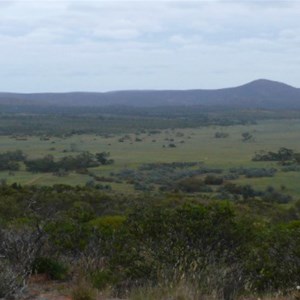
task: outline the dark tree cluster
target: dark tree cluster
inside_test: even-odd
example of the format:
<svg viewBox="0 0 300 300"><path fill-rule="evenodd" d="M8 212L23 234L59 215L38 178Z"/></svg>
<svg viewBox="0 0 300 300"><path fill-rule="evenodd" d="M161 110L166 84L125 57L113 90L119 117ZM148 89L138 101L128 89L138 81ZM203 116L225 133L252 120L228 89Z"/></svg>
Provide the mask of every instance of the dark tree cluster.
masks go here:
<svg viewBox="0 0 300 300"><path fill-rule="evenodd" d="M230 135L228 133L222 132L216 132L214 136L216 138L226 138Z"/></svg>
<svg viewBox="0 0 300 300"><path fill-rule="evenodd" d="M22 151L21 150L17 150L15 151L10 151L0 154L0 171L15 171L19 170L20 167L19 162L25 161L26 157Z"/></svg>
<svg viewBox="0 0 300 300"><path fill-rule="evenodd" d="M254 137L253 136L250 132L243 132L242 135L242 141L245 142L253 141Z"/></svg>
<svg viewBox="0 0 300 300"><path fill-rule="evenodd" d="M281 147L277 152L267 151L269 152L265 151L256 152L253 158L251 159L254 161L275 161L282 162L291 161L295 159L295 155L294 150L283 147Z"/></svg>
<svg viewBox="0 0 300 300"><path fill-rule="evenodd" d="M96 153L96 160L102 165L109 165L114 163L114 160L109 158L110 157L110 153L108 152L102 152L100 153Z"/></svg>
<svg viewBox="0 0 300 300"><path fill-rule="evenodd" d="M75 171L86 170L87 168L96 167L102 165L112 164L113 160L109 158L110 153L106 152L98 153L95 155L89 152L83 152L75 156L67 156L60 159L56 161L52 155L48 155L42 158L38 159L30 160L26 160L25 163L28 171L33 172L50 172L57 173L61 171L72 171L77 170Z"/></svg>
<svg viewBox="0 0 300 300"><path fill-rule="evenodd" d="M269 186L264 190L256 190L253 186L249 185L239 185L232 183L228 182L219 188L218 191L220 193L217 198L230 200L243 200L249 202L253 201L254 199L258 199L263 202L268 203L272 203L283 204L290 203L293 199L293 197L281 191L276 191L273 187Z"/></svg>

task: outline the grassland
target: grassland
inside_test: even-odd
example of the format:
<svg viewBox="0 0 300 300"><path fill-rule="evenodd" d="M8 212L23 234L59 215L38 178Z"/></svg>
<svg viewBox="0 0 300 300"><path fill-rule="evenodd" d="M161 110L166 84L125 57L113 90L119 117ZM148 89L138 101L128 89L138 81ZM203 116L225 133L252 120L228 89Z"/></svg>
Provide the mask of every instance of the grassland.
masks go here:
<svg viewBox="0 0 300 300"><path fill-rule="evenodd" d="M292 120L265 120L253 125L217 126L208 126L188 129L164 129L157 133L148 131L106 136L92 134L74 135L67 137L48 137L44 139L37 136L28 136L21 139L11 136L0 136L0 152L11 150L21 149L30 158L37 158L50 154L57 158L69 155L73 155L81 151L89 151L93 153L105 151L109 151L115 161L113 165L97 167L91 170L98 176L107 176L112 172L116 172L125 168L135 168L144 163L169 162L204 162L207 166L221 168L226 170L233 167L274 167L279 170L274 177L252 179L240 178L236 181L243 184L247 183L252 184L259 188L264 188L270 185L280 189L283 184L291 195L300 195L300 188L298 184L300 177L300 172L291 172L285 173L280 171L280 167L274 162L256 162L250 161L256 151L263 150L277 151L280 147L292 148L295 152L300 152L299 138L300 134L300 119ZM8 183L17 182L23 184L51 185L57 183L76 185L85 184L90 178L90 176L73 173L63 177L57 177L50 174L33 174L25 171L25 165L21 170L13 173L5 172L0 172L0 179L6 179ZM132 187L123 183L113 183L112 187L117 190L127 192L133 191ZM242 132L250 132L255 139L244 143L241 136ZM230 134L227 138L215 138L215 132L222 132ZM177 147L168 147L172 143Z"/></svg>

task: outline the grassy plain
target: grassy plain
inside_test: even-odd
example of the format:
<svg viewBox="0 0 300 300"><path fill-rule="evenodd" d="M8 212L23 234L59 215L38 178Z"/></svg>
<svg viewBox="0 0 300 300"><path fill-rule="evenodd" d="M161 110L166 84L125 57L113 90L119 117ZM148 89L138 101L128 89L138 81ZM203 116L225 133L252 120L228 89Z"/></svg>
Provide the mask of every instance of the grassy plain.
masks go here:
<svg viewBox="0 0 300 300"><path fill-rule="evenodd" d="M279 166L275 163L269 162L256 162L250 161L256 151L263 150L277 151L281 147L291 148L296 152L300 152L300 120L295 118L290 120L269 120L261 121L254 125L216 126L210 126L188 129L172 129L162 130L158 133L149 133L149 132L114 135L106 137L92 134L76 135L62 138L50 137L44 140L37 136L29 136L20 140L10 136L0 136L0 153L10 150L20 149L31 158L37 158L50 154L57 158L69 155L76 155L77 152L84 151L96 152L109 151L115 163L109 166L103 166L92 169L95 174L101 176L107 176L111 173L127 168L135 168L144 163L165 162L203 162L210 167L218 167L226 170L232 167L274 167L280 170ZM50 174L34 174L26 172L23 166L21 170L12 174L8 172L0 172L0 179L6 179L8 183L17 182L23 184L51 185L57 183L76 185L84 184L91 178L87 175L72 173L64 177L57 177ZM239 178L237 182L243 184L250 183L259 189L271 185L278 188L283 185L287 188L287 192L293 195L300 195L300 172L277 172L274 177L253 179ZM134 191L131 186L124 184L112 183L113 189L128 192ZM242 142L242 132L250 132L254 137L253 141ZM230 134L227 138L214 138L215 132L222 132ZM176 147L168 147L174 143Z"/></svg>

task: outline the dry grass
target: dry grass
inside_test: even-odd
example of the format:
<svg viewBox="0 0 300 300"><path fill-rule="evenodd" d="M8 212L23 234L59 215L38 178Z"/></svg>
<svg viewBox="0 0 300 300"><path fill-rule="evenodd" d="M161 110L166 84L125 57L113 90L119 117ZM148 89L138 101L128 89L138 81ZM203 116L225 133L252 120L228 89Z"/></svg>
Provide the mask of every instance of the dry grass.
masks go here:
<svg viewBox="0 0 300 300"><path fill-rule="evenodd" d="M117 299L105 292L104 293L93 291L94 300L223 300L224 298L215 291L211 291L210 295L206 295L192 285L185 283L181 283L175 286L162 286L138 288L132 291L128 297L121 299ZM41 298L49 300L74 300L79 298L72 297L72 289L74 293L74 290L79 287L72 283L59 283L47 280L45 277L41 276L31 278L29 291L23 300L41 299ZM236 300L300 300L300 294L295 292L288 296L272 295L258 296L243 296L233 298ZM84 287L92 288L88 284ZM87 299L86 297L81 299Z"/></svg>

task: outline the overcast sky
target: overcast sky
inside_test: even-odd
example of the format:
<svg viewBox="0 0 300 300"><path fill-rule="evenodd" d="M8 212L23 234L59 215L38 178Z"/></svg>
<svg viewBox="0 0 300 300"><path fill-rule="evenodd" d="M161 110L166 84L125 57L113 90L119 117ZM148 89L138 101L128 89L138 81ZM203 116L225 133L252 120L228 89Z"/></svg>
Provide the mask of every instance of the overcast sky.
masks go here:
<svg viewBox="0 0 300 300"><path fill-rule="evenodd" d="M60 91L101 91L127 89L168 89L217 88L239 85L258 78L266 78L283 82L300 87L300 0L268 1L227 0L185 1L116 1L42 0L30 1L26 0L6 1L0 0L0 91L25 92Z"/></svg>

